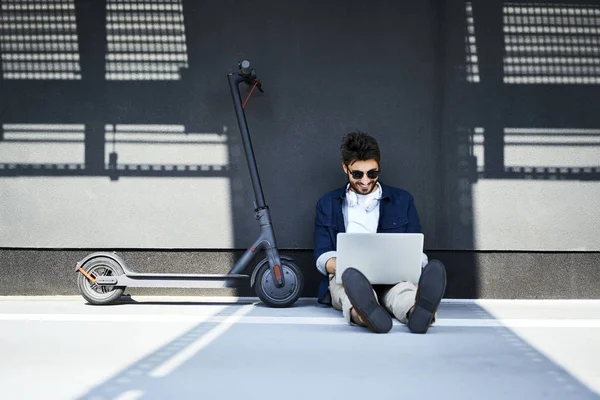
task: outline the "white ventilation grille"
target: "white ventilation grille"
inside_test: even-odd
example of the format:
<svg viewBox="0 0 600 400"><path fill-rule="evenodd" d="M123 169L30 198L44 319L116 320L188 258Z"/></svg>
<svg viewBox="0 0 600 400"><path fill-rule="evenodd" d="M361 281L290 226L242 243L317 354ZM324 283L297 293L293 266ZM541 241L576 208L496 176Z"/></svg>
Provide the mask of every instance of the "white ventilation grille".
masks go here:
<svg viewBox="0 0 600 400"><path fill-rule="evenodd" d="M465 6L467 25L467 31L465 37L466 61L466 78L468 82L476 83L481 81L480 80L477 50L475 33L475 29L472 5L472 2L466 2Z"/></svg>
<svg viewBox="0 0 600 400"><path fill-rule="evenodd" d="M476 159L476 163L478 172L484 171L485 163L485 129L482 127L475 127L471 133L471 138L472 154Z"/></svg>
<svg viewBox="0 0 600 400"><path fill-rule="evenodd" d="M188 67L188 61L182 4L180 0L147 0L143 1L127 0L107 0L107 40L108 52L106 56L106 80L151 80L156 81L181 79L180 69Z"/></svg>
<svg viewBox="0 0 600 400"><path fill-rule="evenodd" d="M84 143L85 129L84 124L13 124L2 124L0 139L0 170L16 168L17 164L28 164L37 168L62 169L70 169L83 167L85 147Z"/></svg>
<svg viewBox="0 0 600 400"><path fill-rule="evenodd" d="M2 0L0 10L0 36L2 59L2 73L4 79L41 80L76 80L81 79L81 71L79 61L77 32L74 0Z"/></svg>
<svg viewBox="0 0 600 400"><path fill-rule="evenodd" d="M182 171L224 171L228 168L229 158L227 139L226 134L188 132L184 125L174 125L106 124L105 129L105 164L106 168L149 170ZM111 152L117 158L111 161Z"/></svg>
<svg viewBox="0 0 600 400"><path fill-rule="evenodd" d="M600 7L583 5L545 4L541 3L531 4L516 4L506 3L503 8L505 53L504 58L504 82L510 84L600 84Z"/></svg>
<svg viewBox="0 0 600 400"><path fill-rule="evenodd" d="M552 128L525 128L511 127L504 129L505 155L505 167L512 167L518 166L525 167L558 167L573 168L600 167L600 129Z"/></svg>

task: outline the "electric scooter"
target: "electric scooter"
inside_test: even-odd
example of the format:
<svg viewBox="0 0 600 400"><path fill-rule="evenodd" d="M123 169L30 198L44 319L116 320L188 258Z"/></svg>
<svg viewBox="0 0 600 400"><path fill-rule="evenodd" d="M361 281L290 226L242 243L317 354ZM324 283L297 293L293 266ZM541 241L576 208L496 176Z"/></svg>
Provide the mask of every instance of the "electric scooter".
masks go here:
<svg viewBox="0 0 600 400"><path fill-rule="evenodd" d="M239 287L250 284L261 301L271 307L288 307L294 304L301 295L303 287L303 274L291 257L280 255L277 246L269 209L265 202L257 166L247 125L244 109L245 105L241 100L239 85L244 83L252 87L246 102L257 87L262 92L261 82L247 60L238 64L238 73L228 73L229 84L255 196L255 217L260 227L260 234L251 247L247 249L227 274L188 274L138 273L129 269L123 259L114 252L97 252L90 254L76 263L77 283L80 293L90 304L103 305L114 303L121 297L126 287L185 288L210 288ZM251 275L242 274L246 268L262 250L266 255L256 266Z"/></svg>

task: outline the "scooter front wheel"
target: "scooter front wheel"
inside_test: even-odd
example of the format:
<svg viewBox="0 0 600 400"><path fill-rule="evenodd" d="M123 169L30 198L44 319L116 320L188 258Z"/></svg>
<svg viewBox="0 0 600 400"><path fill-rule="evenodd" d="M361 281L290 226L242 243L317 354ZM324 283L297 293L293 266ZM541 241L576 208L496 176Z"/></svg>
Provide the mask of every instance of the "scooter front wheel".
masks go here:
<svg viewBox="0 0 600 400"><path fill-rule="evenodd" d="M77 283L80 293L90 304L99 305L105 305L115 302L123 293L125 287L105 286L101 286L92 281L82 273L78 273ZM124 272L120 264L114 260L108 257L95 257L84 263L81 267L87 274L91 278L95 279L100 276L115 276L122 275Z"/></svg>
<svg viewBox="0 0 600 400"><path fill-rule="evenodd" d="M271 307L282 308L292 306L298 299L302 293L303 285L303 276L298 266L287 260L281 260L281 268L284 278L284 286L277 288L268 263L264 263L257 272L255 284L255 292L262 302Z"/></svg>

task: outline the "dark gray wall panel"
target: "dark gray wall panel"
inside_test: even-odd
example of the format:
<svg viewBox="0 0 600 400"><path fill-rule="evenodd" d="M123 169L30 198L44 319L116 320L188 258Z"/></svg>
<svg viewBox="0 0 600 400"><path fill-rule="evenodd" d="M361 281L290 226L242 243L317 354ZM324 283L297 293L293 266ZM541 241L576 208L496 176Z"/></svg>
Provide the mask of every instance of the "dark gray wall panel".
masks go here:
<svg viewBox="0 0 600 400"><path fill-rule="evenodd" d="M257 233L248 174L225 76L240 59L250 58L264 84L265 94L255 93L246 111L266 196L282 248L311 249L315 201L325 192L346 183L340 167L339 147L342 134L355 129L371 132L379 139L383 153L382 178L386 183L405 188L415 195L429 249L449 250L600 251L598 199L600 195L599 118L595 107L599 84L508 84L505 80L506 40L504 18L508 12L501 1L346 1L314 2L182 0L188 66L178 71L182 79L169 81L106 81L104 60L108 43L104 2L74 1L82 80L0 79L0 213L0 247L186 249L241 249L251 244ZM158 137L165 126L182 128L181 138L217 138L220 143L187 146L142 142L133 150L123 143L116 144L120 162L159 164L157 169L136 168L118 173L119 179L111 181L105 165L113 146L105 128L124 124L160 126L150 137ZM61 143L11 142L15 124L68 124L82 139L57 150ZM473 16L480 82L469 82L465 47L468 17ZM188 160L207 168L196 171L169 169ZM564 7L598 11L598 0L583 6L569 0ZM536 140L526 147L513 144L515 138ZM591 34L579 39L598 44L598 35ZM574 143L549 143L563 135ZM46 127L41 134L51 137L54 132ZM522 134L528 129L538 129L536 134ZM536 7L554 7L551 2Z"/></svg>
<svg viewBox="0 0 600 400"><path fill-rule="evenodd" d="M265 94L256 93L247 107L247 115L267 201L271 208L280 246L305 249L312 246L312 220L316 201L323 193L346 183L340 165L339 147L343 134L359 128L379 138L383 154L383 180L411 191L417 199L428 243L436 243L434 130L432 120L434 104L435 20L431 18L434 2L348 1L330 3L263 1L252 3L225 1L183 1L189 65L179 81L106 81L101 63L105 46L104 11L93 2L78 2L78 24L86 24L79 38L82 51L82 82L0 80L4 92L2 123L85 123L85 171L64 171L51 178L36 178L36 170L21 170L1 179L3 203L1 238L4 246L29 247L159 247L242 248L252 243L256 230L248 175L225 75L244 57L252 61L264 83ZM184 126L187 133L206 132L226 135L227 170L199 175L190 174L189 194L183 195L185 184L175 178L141 177L122 177L108 187L102 178L83 178L70 175L103 175L104 124L172 124ZM140 158L162 150L149 144L139 147ZM31 150L28 154L43 164L46 147ZM176 216L162 211L158 206L162 203L179 210ZM220 179L217 194L211 192L212 178ZM195 148L181 149L181 159L188 158ZM120 160L124 159L123 145L116 144ZM110 236L93 234L104 229ZM135 202L136 211L125 211ZM106 152L112 151L110 140L106 145Z"/></svg>

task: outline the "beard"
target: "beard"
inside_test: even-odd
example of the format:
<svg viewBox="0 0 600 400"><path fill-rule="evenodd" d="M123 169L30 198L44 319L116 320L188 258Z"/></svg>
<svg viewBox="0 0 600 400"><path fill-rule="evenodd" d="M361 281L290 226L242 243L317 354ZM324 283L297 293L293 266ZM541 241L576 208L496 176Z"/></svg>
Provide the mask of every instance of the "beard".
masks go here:
<svg viewBox="0 0 600 400"><path fill-rule="evenodd" d="M366 195L371 193L375 190L376 186L377 180L369 182L367 185L364 186L359 184L359 182L355 181L354 182L350 181L349 182L351 189L358 194L362 195Z"/></svg>

